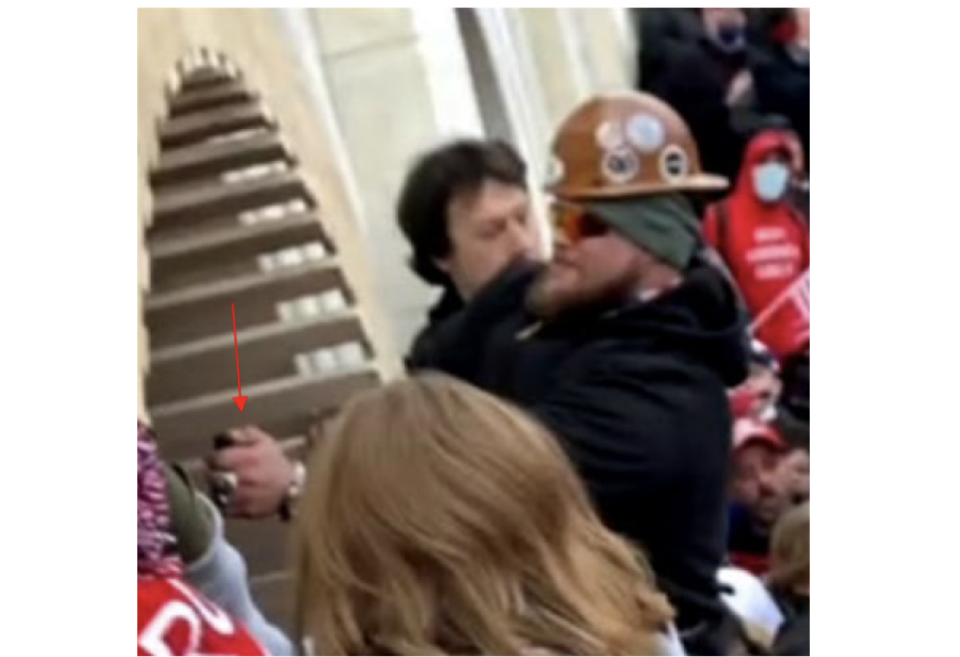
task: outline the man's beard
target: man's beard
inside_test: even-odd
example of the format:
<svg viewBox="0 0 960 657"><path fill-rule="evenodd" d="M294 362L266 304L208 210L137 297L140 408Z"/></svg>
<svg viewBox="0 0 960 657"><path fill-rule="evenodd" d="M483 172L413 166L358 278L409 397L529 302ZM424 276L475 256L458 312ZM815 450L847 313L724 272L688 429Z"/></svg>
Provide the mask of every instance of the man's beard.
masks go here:
<svg viewBox="0 0 960 657"><path fill-rule="evenodd" d="M636 273L631 270L625 270L617 276L590 286L578 285L551 290L550 283L551 268L548 268L541 274L532 287L527 299L527 309L541 320L548 321L564 315L573 314L581 315L593 312L599 313L620 307L633 298L637 287Z"/></svg>

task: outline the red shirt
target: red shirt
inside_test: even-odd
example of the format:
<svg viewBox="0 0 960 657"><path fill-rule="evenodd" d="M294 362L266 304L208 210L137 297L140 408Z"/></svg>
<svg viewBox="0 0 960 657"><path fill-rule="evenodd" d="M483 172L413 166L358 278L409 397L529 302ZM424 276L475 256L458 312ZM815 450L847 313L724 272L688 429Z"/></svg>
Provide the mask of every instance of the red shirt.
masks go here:
<svg viewBox="0 0 960 657"><path fill-rule="evenodd" d="M220 655L257 656L269 654L249 635L246 629L221 610L182 581L175 579L156 579L152 580L138 580L138 655L166 656L171 655Z"/></svg>
<svg viewBox="0 0 960 657"><path fill-rule="evenodd" d="M704 237L722 256L736 280L748 309L754 320L762 317L755 334L781 361L805 345L809 335L809 305L805 313L789 300L772 313L764 313L787 292L808 270L810 261L809 229L797 210L785 202L765 203L758 198L753 186L753 169L775 152L792 153L796 147L789 134L778 131L766 131L754 138L747 147L738 181L733 193L722 202L726 210L726 227L722 227L721 213L716 205L708 207L703 226ZM803 299L809 304L809 292Z"/></svg>
<svg viewBox="0 0 960 657"><path fill-rule="evenodd" d="M769 571L769 556L760 554L753 554L741 552L731 552L729 555L731 564L748 572L760 578L765 577Z"/></svg>

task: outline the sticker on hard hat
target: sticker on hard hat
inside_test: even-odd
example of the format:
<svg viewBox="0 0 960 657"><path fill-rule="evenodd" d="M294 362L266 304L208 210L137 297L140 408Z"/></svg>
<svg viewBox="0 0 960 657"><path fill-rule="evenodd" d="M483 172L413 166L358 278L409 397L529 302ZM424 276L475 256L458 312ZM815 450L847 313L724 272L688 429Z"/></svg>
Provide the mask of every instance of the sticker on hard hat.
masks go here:
<svg viewBox="0 0 960 657"><path fill-rule="evenodd" d="M627 141L619 124L612 121L604 121L597 126L595 133L595 138L596 142L601 149L606 151L610 151L622 148L627 146Z"/></svg>
<svg viewBox="0 0 960 657"><path fill-rule="evenodd" d="M642 153L647 154L655 153L662 149L666 140L666 130L661 120L651 114L642 113L633 115L628 121L626 131L629 142Z"/></svg>
<svg viewBox="0 0 960 657"><path fill-rule="evenodd" d="M608 151L603 155L601 163L602 173L607 180L615 184L622 184L634 180L638 176L640 169L640 160L631 149L624 147Z"/></svg>
<svg viewBox="0 0 960 657"><path fill-rule="evenodd" d="M660 157L660 172L663 179L668 182L677 182L685 178L689 172L689 160L687 155L683 148L675 144L672 144L664 149Z"/></svg>

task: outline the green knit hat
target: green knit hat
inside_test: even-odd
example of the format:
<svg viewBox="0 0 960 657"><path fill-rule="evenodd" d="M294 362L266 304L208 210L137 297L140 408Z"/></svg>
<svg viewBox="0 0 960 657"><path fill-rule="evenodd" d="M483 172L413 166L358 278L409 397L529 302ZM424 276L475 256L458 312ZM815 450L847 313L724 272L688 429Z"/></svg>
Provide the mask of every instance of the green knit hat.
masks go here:
<svg viewBox="0 0 960 657"><path fill-rule="evenodd" d="M660 194L650 196L634 197L600 201L591 200L582 204L592 214L635 244L667 263L679 269L685 269L700 244L700 226L695 212L687 200L678 194Z"/></svg>

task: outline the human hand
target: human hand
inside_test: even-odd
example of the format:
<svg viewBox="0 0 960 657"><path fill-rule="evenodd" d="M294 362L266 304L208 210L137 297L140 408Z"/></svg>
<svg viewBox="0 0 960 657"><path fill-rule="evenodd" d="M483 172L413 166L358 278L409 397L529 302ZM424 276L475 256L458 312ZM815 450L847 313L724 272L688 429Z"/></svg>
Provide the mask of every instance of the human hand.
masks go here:
<svg viewBox="0 0 960 657"><path fill-rule="evenodd" d="M737 74L730 84L727 91L726 102L729 107L738 104L746 95L752 91L753 85L753 79L749 70L744 70Z"/></svg>
<svg viewBox="0 0 960 657"><path fill-rule="evenodd" d="M286 456L277 440L257 427L245 427L227 432L233 444L216 451L207 461L211 480L229 481L232 487L224 512L229 516L256 519L269 517L278 513L294 479L295 467Z"/></svg>

